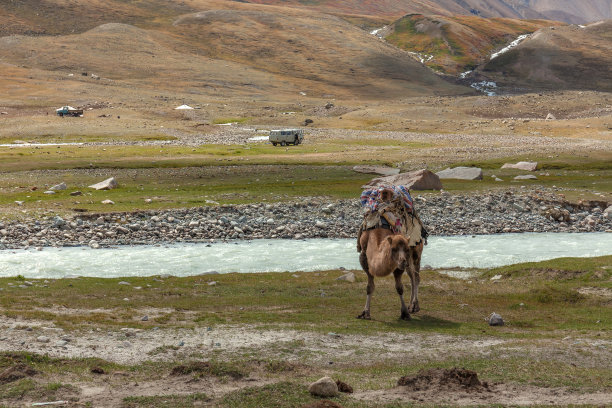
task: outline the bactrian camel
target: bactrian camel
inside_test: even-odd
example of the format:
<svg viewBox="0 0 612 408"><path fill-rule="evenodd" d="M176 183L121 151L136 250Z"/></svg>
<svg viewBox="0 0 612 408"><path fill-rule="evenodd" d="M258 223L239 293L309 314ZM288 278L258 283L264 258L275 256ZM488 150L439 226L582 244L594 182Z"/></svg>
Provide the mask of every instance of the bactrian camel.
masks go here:
<svg viewBox="0 0 612 408"><path fill-rule="evenodd" d="M368 276L367 293L367 298L364 310L357 318L364 319L370 319L370 308L371 298L375 287L374 278L387 276L393 273L395 280L395 286L401 302L401 313L400 318L404 320L410 320L410 313L417 313L420 309L418 299L418 288L420 280L419 276L421 256L423 249L423 239L415 246L409 246L409 240L401 234L396 234L391 230L383 228L376 228L362 231L357 247L360 252L359 262ZM402 282L402 276L405 270L411 279L411 297L409 307L405 304L403 297L404 288Z"/></svg>

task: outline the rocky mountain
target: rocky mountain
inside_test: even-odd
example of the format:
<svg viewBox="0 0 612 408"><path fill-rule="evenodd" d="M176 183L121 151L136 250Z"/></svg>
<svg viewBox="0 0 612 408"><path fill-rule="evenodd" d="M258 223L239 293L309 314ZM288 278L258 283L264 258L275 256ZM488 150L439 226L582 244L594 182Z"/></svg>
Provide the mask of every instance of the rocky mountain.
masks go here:
<svg viewBox="0 0 612 408"><path fill-rule="evenodd" d="M511 50L491 60L479 69L479 73L491 80L515 89L588 89L611 92L612 88L612 19L583 26L574 25L541 29Z"/></svg>
<svg viewBox="0 0 612 408"><path fill-rule="evenodd" d="M288 4L331 12L364 15L387 16L392 18L414 13L444 15L475 15L483 17L496 17L557 20L572 23L583 23L612 18L612 0L444 0L296 0L247 0L252 3L275 4Z"/></svg>
<svg viewBox="0 0 612 408"><path fill-rule="evenodd" d="M388 26L383 35L388 42L408 51L427 66L439 72L454 75L470 70L485 62L494 51L505 46L520 35L531 33L541 28L562 24L546 20L525 20L496 18L486 19L474 16L457 16L453 17L439 16L427 16L420 14L412 14L401 18Z"/></svg>

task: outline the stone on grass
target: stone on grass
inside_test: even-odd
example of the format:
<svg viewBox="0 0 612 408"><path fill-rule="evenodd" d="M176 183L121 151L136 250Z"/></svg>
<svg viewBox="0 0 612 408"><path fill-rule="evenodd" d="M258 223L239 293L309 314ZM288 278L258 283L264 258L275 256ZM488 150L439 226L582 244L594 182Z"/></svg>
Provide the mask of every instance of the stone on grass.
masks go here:
<svg viewBox="0 0 612 408"><path fill-rule="evenodd" d="M67 186L65 182L62 182L61 184L55 185L50 188L50 190L55 191L66 190L67 188Z"/></svg>
<svg viewBox="0 0 612 408"><path fill-rule="evenodd" d="M108 199L104 200L100 203L104 204L108 204L113 205L115 204L112 200Z"/></svg>
<svg viewBox="0 0 612 408"><path fill-rule="evenodd" d="M74 191L70 193L70 196L78 196L82 195L82 192L80 191Z"/></svg>
<svg viewBox="0 0 612 408"><path fill-rule="evenodd" d="M536 162L518 162L514 164L510 163L506 163L500 168L505 169L517 169L527 171L535 171L537 167L538 163Z"/></svg>
<svg viewBox="0 0 612 408"><path fill-rule="evenodd" d="M453 168L448 168L436 173L440 179L450 179L473 180L482 180L483 176L481 168L473 167L457 167Z"/></svg>
<svg viewBox="0 0 612 408"><path fill-rule="evenodd" d="M347 281L352 283L355 282L355 274L352 272L348 272L343 275L337 278L337 280L342 280Z"/></svg>
<svg viewBox="0 0 612 408"><path fill-rule="evenodd" d="M393 176L382 177L371 180L368 184L363 186L363 188L369 188L381 186L398 185L402 185L409 189L416 190L442 190L442 184L439 177L429 170L424 169L411 172L403 173Z"/></svg>
<svg viewBox="0 0 612 408"><path fill-rule="evenodd" d="M89 186L89 188L92 188L98 190L108 190L113 189L118 187L118 184L114 177L109 178L103 181Z"/></svg>
<svg viewBox="0 0 612 408"><path fill-rule="evenodd" d="M537 180L537 177L534 175L521 175L514 177L514 180Z"/></svg>
<svg viewBox="0 0 612 408"><path fill-rule="evenodd" d="M358 165L353 167L353 171L361 173L372 174L376 174L386 176L396 175L400 173L400 169L396 168L381 166L362 165Z"/></svg>
<svg viewBox="0 0 612 408"><path fill-rule="evenodd" d="M338 388L336 382L332 378L328 377L324 377L309 385L309 391L311 395L322 397L334 397L338 395Z"/></svg>
<svg viewBox="0 0 612 408"><path fill-rule="evenodd" d="M492 313L488 318L488 324L491 326L503 326L504 324L504 322L502 318L499 314L495 313Z"/></svg>

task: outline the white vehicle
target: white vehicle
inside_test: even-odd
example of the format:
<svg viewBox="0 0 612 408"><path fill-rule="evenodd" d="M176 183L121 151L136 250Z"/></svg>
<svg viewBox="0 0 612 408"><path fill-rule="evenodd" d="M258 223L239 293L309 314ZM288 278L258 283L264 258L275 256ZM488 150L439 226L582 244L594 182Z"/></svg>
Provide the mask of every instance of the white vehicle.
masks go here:
<svg viewBox="0 0 612 408"><path fill-rule="evenodd" d="M301 129L285 129L281 130L270 130L269 141L275 146L279 145L284 146L290 144L297 145L303 142L304 135L304 131Z"/></svg>

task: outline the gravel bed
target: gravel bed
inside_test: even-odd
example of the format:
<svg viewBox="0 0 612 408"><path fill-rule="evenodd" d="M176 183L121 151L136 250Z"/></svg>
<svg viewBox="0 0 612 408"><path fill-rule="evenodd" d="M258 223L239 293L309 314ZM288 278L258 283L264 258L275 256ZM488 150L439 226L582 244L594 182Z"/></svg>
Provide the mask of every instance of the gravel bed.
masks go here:
<svg viewBox="0 0 612 408"><path fill-rule="evenodd" d="M89 246L94 248L124 245L182 242L199 242L213 240L240 240L270 238L293 239L316 238L355 238L364 213L358 200L325 201L313 199L300 202L267 204L228 205L159 211L143 211L127 213L76 215L66 219L56 216L43 220L30 220L0 223L0 249L54 246ZM505 191L474 195L452 195L445 192L438 196L416 196L415 206L431 235L461 235L527 232L612 232L612 209L606 202L592 201L572 205L553 192L537 190L533 192Z"/></svg>

